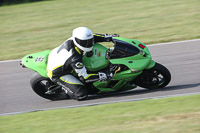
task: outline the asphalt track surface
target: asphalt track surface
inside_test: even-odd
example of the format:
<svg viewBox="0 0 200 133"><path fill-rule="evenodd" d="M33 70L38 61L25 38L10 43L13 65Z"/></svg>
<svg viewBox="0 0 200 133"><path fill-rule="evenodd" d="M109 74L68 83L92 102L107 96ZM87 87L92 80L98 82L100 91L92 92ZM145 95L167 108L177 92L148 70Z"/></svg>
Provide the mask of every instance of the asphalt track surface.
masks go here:
<svg viewBox="0 0 200 133"><path fill-rule="evenodd" d="M139 100L149 98L171 96L176 95L195 94L200 93L200 39L195 40L154 45L148 46L154 60L166 66L170 70L172 77L170 84L166 88L157 90L151 91L145 89L139 88L126 92L114 94L109 94L98 96L93 96L88 99L90 100L80 101L71 100L51 101L47 100L35 94L32 90L29 83L30 77L32 74L34 72L26 68L21 68L18 61L6 61L0 62L0 115L4 115L11 114L50 109L58 108L62 108L77 107L89 105L96 105L106 103L129 101Z"/></svg>

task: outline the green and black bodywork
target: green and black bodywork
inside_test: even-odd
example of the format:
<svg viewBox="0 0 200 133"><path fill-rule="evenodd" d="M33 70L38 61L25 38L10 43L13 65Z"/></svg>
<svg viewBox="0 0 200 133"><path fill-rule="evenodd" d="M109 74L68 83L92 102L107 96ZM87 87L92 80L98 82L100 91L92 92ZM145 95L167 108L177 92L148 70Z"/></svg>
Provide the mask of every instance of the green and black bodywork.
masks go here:
<svg viewBox="0 0 200 133"><path fill-rule="evenodd" d="M97 94L107 92L112 92L128 90L135 88L137 85L149 89L162 88L166 86L170 82L171 78L170 73L167 68L160 64L155 62L152 58L150 53L147 47L141 42L137 40L133 39L129 39L118 37L113 37L114 48L107 48L100 44L96 43L93 48L92 52L88 53L83 56L83 63L88 71L93 72L105 71L113 67L116 68L114 72L114 76L110 79L106 81L97 81L92 83L88 89L93 88L95 89ZM28 55L23 58L21 64L26 67L38 73L34 75L31 81L31 85L34 91L38 94L37 86L39 89L43 89L42 93L45 93L45 96L43 94L39 94L41 96L48 99L52 99L51 97L46 95L50 95L53 93L46 93L45 91L49 92L55 88L60 88L54 84L54 87L50 86L47 87L47 83L43 84L42 86L45 86L46 91L41 86L42 81L36 81L41 83L38 85L32 85L36 83L32 80L37 80L37 78L51 82L47 75L47 71L46 69L48 61L48 56L51 50L45 51ZM48 83L48 85L52 85L52 83ZM41 93L41 91L38 92Z"/></svg>

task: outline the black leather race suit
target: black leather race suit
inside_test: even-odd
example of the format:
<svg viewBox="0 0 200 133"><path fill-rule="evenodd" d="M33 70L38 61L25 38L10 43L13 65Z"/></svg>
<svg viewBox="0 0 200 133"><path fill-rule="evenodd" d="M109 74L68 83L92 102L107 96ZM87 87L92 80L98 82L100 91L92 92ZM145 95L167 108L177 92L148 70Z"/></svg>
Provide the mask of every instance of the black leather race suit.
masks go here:
<svg viewBox="0 0 200 133"><path fill-rule="evenodd" d="M84 84L84 82L89 82L98 81L99 79L99 75L97 74L88 74L86 69L82 62L82 54L73 42L72 38L69 38L62 44L58 47L52 50L49 55L47 67L48 75L51 80L60 85L66 90L68 95L72 98L74 98L80 100L86 98L88 94L88 91ZM113 39L109 38L105 38L103 34L94 34L94 43L99 42L110 41ZM76 72L78 75L79 79L78 79L72 75L72 71Z"/></svg>

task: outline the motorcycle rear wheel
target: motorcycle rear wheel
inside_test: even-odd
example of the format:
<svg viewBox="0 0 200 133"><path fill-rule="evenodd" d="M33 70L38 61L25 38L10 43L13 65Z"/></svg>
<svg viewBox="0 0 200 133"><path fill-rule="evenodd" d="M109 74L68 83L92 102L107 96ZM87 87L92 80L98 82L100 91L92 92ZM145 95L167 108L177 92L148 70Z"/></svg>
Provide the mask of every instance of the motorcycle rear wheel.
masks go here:
<svg viewBox="0 0 200 133"><path fill-rule="evenodd" d="M171 75L168 69L164 66L158 63L156 63L154 67L150 69L145 69L142 74L135 78L133 82L137 85L143 88L150 89L154 89L163 88L168 85L171 80Z"/></svg>
<svg viewBox="0 0 200 133"><path fill-rule="evenodd" d="M61 89L54 94L46 94L47 90L48 92L47 85L49 84L53 84L53 82L48 78L43 77L39 74L35 72L31 77L30 82L30 84L34 92L40 96L46 99L51 100L58 100L67 99L70 97L67 94L63 93L62 93Z"/></svg>

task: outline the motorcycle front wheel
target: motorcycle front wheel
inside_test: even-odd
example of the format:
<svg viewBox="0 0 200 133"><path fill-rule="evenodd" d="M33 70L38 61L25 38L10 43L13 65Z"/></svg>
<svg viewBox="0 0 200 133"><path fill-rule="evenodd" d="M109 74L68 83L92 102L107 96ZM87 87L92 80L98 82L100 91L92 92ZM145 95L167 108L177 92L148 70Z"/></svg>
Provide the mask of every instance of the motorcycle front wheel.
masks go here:
<svg viewBox="0 0 200 133"><path fill-rule="evenodd" d="M164 66L158 63L156 63L154 67L150 69L145 69L142 74L141 74L137 77L135 78L133 82L137 85L143 88L150 89L154 89L163 88L168 85L171 80L171 75L168 69Z"/></svg>

